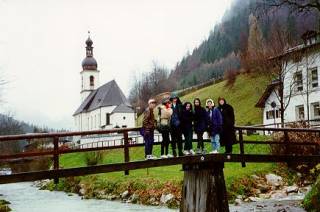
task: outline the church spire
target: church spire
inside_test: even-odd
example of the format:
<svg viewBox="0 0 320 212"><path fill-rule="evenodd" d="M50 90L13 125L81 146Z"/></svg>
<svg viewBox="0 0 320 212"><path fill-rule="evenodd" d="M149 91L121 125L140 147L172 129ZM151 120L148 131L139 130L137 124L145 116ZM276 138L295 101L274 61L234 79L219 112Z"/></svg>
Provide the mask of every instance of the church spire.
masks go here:
<svg viewBox="0 0 320 212"><path fill-rule="evenodd" d="M86 41L86 56L88 57L92 57L93 55L93 46L92 48L93 42L90 37L90 31L88 31L88 39Z"/></svg>

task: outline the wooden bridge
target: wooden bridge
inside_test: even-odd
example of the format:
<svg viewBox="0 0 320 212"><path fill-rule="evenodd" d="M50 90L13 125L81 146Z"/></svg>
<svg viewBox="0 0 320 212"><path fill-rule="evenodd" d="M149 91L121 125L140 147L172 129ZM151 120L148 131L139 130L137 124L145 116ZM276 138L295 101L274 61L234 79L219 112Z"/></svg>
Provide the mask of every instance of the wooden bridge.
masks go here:
<svg viewBox="0 0 320 212"><path fill-rule="evenodd" d="M53 170L47 170L17 173L0 176L0 184L47 179L54 179L56 184L60 178L110 172L123 171L127 176L130 170L181 164L184 172L184 179L181 211L229 211L228 207L227 196L223 173L224 163L233 162L240 162L244 168L247 163L293 162L316 163L320 163L320 142L312 142L308 141L296 142L290 140L290 133L310 133L320 138L320 129L275 128L243 127L236 127L237 137L237 143L234 145L239 145L240 152L236 154L209 154L179 157L164 159L136 161L130 161L129 148L144 146L145 143L133 142L129 135L134 134L138 134L140 128L106 130L77 132L50 133L36 134L0 136L0 142L7 142L23 140L34 141L41 139L49 139L53 144L53 149L44 149L12 154L0 154L0 162L37 157L45 157L52 156L53 160ZM59 168L59 156L65 154L79 152L100 151L110 149L123 149L124 153L124 162L120 163L71 168ZM104 145L88 146L85 148L64 148L60 141L63 137L114 134L122 134L122 141L116 145ZM255 154L245 153L245 144L272 145L283 145L287 148L293 145L312 146L316 153L312 155L286 154L277 155L267 154ZM257 132L255 131L267 132L275 132L283 134L283 141L247 141L243 139L246 132ZM155 146L161 143L156 141Z"/></svg>

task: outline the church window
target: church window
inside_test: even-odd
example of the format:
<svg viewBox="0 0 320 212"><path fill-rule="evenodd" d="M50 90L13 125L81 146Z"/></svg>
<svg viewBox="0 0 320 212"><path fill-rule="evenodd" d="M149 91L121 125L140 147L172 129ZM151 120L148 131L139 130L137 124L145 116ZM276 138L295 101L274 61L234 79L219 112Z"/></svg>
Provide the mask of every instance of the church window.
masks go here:
<svg viewBox="0 0 320 212"><path fill-rule="evenodd" d="M94 76L91 75L90 78L90 86L94 86Z"/></svg>
<svg viewBox="0 0 320 212"><path fill-rule="evenodd" d="M106 116L106 125L110 125L110 113L107 113Z"/></svg>

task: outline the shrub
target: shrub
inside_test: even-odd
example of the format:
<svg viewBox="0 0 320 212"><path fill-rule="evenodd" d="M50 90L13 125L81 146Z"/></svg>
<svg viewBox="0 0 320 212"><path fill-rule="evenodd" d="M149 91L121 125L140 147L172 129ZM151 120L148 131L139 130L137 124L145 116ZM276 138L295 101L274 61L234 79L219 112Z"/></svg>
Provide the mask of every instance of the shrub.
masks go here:
<svg viewBox="0 0 320 212"><path fill-rule="evenodd" d="M310 192L306 195L304 200L303 201L303 205L306 210L309 211L313 212L320 211L320 174L316 182L313 186Z"/></svg>
<svg viewBox="0 0 320 212"><path fill-rule="evenodd" d="M315 155L320 153L318 147L320 144L320 138L318 133L303 132L287 132L288 138L288 143L293 142L301 143L302 145L293 145L277 144L271 145L272 154L279 155L287 154L294 155ZM309 173L309 170L313 168L317 163L300 163L292 161L288 165L288 167L303 173ZM273 134L273 141L281 142L286 143L286 138L285 133L281 132L277 132ZM298 123L291 124L287 127L296 128L308 128L307 124L304 122L300 122ZM317 145L303 145L306 142L313 143Z"/></svg>
<svg viewBox="0 0 320 212"><path fill-rule="evenodd" d="M102 162L103 154L100 152L87 152L85 155L85 160L87 165L90 166L97 165L97 164Z"/></svg>

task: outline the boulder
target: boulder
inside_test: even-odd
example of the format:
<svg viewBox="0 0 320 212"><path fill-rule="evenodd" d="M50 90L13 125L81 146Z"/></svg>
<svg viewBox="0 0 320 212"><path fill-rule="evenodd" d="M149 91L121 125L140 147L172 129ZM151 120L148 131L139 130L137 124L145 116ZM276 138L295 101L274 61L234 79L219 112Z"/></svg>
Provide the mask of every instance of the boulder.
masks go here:
<svg viewBox="0 0 320 212"><path fill-rule="evenodd" d="M168 195L162 194L161 199L160 197L160 202L163 204L165 204L175 198L173 194L166 194Z"/></svg>
<svg viewBox="0 0 320 212"><path fill-rule="evenodd" d="M264 177L266 178L268 184L272 186L278 187L282 185L283 185L284 182L283 181L282 177L274 174L268 174Z"/></svg>
<svg viewBox="0 0 320 212"><path fill-rule="evenodd" d="M126 199L129 195L129 191L127 190L125 191L121 194L121 198L124 199Z"/></svg>
<svg viewBox="0 0 320 212"><path fill-rule="evenodd" d="M287 194L292 193L297 193L299 191L299 187L295 185L291 185L293 186L289 186L286 188L286 192Z"/></svg>
<svg viewBox="0 0 320 212"><path fill-rule="evenodd" d="M131 203L137 203L139 199L139 195L138 194L134 194L130 196L127 202L129 201Z"/></svg>
<svg viewBox="0 0 320 212"><path fill-rule="evenodd" d="M286 192L281 190L279 190L271 192L271 198L274 199L279 199L287 197L287 193Z"/></svg>
<svg viewBox="0 0 320 212"><path fill-rule="evenodd" d="M259 198L264 199L270 199L271 195L269 194L259 194Z"/></svg>
<svg viewBox="0 0 320 212"><path fill-rule="evenodd" d="M241 204L242 202L242 200L240 199L235 199L235 205L237 206Z"/></svg>
<svg viewBox="0 0 320 212"><path fill-rule="evenodd" d="M249 199L248 197L249 201L254 202L260 201L262 199L255 197L249 197Z"/></svg>

